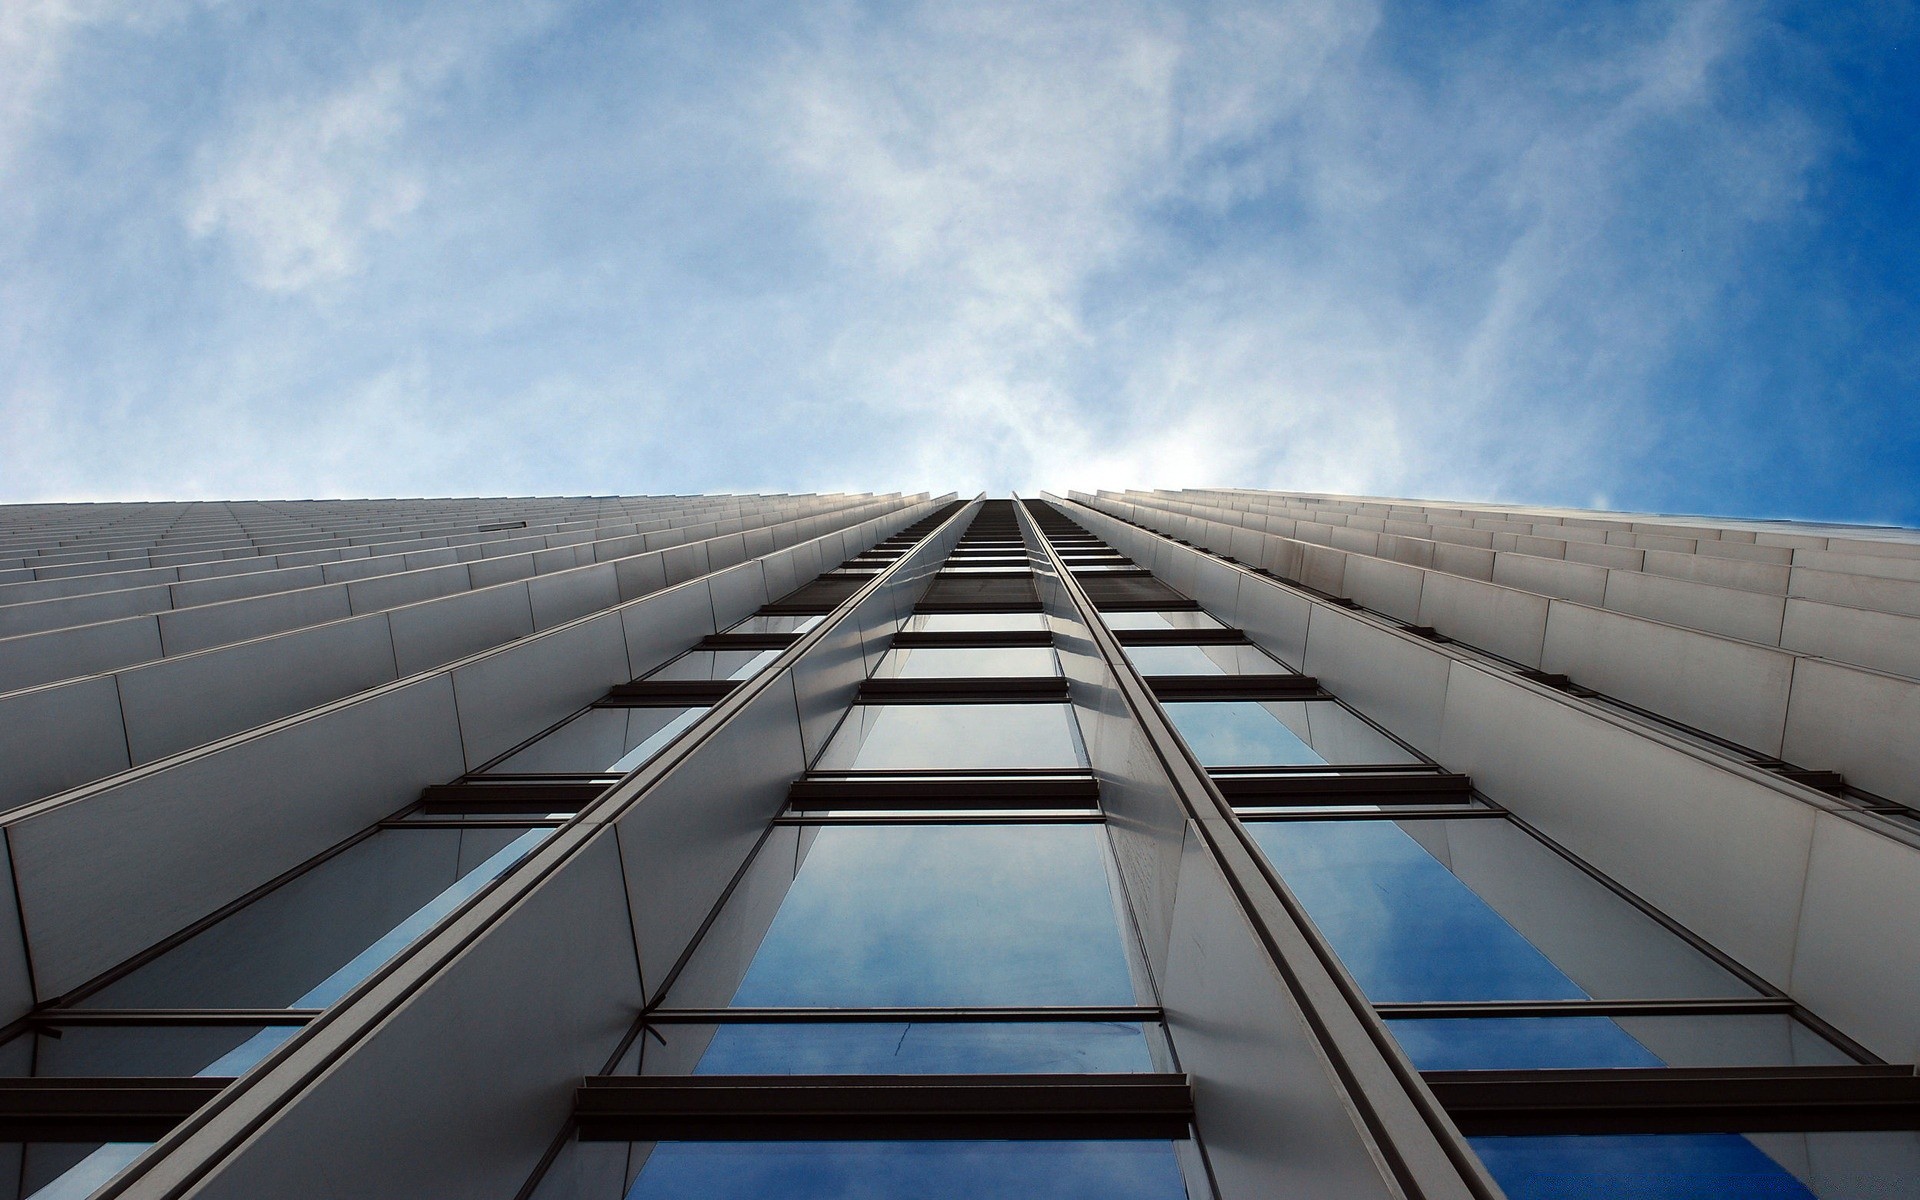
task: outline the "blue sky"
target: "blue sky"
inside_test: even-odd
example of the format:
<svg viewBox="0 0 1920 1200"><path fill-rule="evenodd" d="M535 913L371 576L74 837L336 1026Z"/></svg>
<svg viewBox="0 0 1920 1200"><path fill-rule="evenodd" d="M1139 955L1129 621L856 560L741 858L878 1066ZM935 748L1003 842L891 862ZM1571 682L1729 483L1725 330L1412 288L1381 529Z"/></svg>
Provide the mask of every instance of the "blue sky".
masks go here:
<svg viewBox="0 0 1920 1200"><path fill-rule="evenodd" d="M1915 4L1613 3L1243 3L691 4L14 0L0 7L0 499L1113 487L1231 485L1920 524L1920 78Z"/></svg>

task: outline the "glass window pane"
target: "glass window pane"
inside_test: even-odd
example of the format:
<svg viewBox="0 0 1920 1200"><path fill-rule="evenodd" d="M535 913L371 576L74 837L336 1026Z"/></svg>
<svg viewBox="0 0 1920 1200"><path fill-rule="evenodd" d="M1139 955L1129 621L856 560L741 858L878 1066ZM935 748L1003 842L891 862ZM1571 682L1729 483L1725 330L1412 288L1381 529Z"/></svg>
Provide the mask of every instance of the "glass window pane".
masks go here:
<svg viewBox="0 0 1920 1200"><path fill-rule="evenodd" d="M1155 1070L1145 1026L1139 1023L1053 1022L931 1022L734 1023L717 1025L659 1024L642 1042L642 1074L684 1074L690 1061L696 1074L964 1074L987 1073L1137 1073Z"/></svg>
<svg viewBox="0 0 1920 1200"><path fill-rule="evenodd" d="M180 1077L237 1075L236 1065L244 1058L248 1065L299 1031L300 1026L170 1025L70 1025L58 1029L58 1037L45 1030L20 1034L0 1047L0 1075L15 1077L99 1077L103 1076Z"/></svg>
<svg viewBox="0 0 1920 1200"><path fill-rule="evenodd" d="M1171 1142L1121 1141L952 1141L728 1143L720 1142L669 1142L657 1144L628 1194L628 1200L840 1200L857 1197L878 1200L1026 1200L1041 1195L1057 1200L1184 1200L1187 1194Z"/></svg>
<svg viewBox="0 0 1920 1200"><path fill-rule="evenodd" d="M1851 1064L1852 1058L1786 1013L1643 1017L1582 1017L1389 1020L1388 1025L1416 1067L1422 1070L1498 1070L1677 1066L1684 1067Z"/></svg>
<svg viewBox="0 0 1920 1200"><path fill-rule="evenodd" d="M596 707L587 710L482 773L489 775L528 774L625 774L656 754L707 711L705 707Z"/></svg>
<svg viewBox="0 0 1920 1200"><path fill-rule="evenodd" d="M930 613L911 616L905 626L905 630L917 632L1043 631L1048 628L1044 614L1038 613Z"/></svg>
<svg viewBox="0 0 1920 1200"><path fill-rule="evenodd" d="M815 835L800 842L800 867L731 1000L732 1005L752 1007L835 1006L1115 1005L1136 1002L1106 870L1105 831L1096 825L809 827ZM717 957L738 953L732 946L702 944ZM779 845L774 854L795 853Z"/></svg>
<svg viewBox="0 0 1920 1200"><path fill-rule="evenodd" d="M26 1198L30 1200L81 1200L94 1194L152 1144L148 1142L97 1143L99 1142L0 1142L0 1175L7 1182L0 1186L0 1196Z"/></svg>
<svg viewBox="0 0 1920 1200"><path fill-rule="evenodd" d="M1103 622L1112 630L1135 629L1215 629L1224 627L1222 623L1200 610L1106 612L1101 614Z"/></svg>
<svg viewBox="0 0 1920 1200"><path fill-rule="evenodd" d="M757 615L749 617L728 629L728 633L798 633L808 631L824 619L824 614L808 615Z"/></svg>
<svg viewBox="0 0 1920 1200"><path fill-rule="evenodd" d="M1165 703L1164 707L1181 735L1206 767L1391 764L1416 763L1418 758L1354 714L1331 701L1190 701Z"/></svg>
<svg viewBox="0 0 1920 1200"><path fill-rule="evenodd" d="M1226 675L1287 674L1291 669L1253 645L1214 644L1210 645L1140 645L1124 647L1126 655L1140 672L1147 675Z"/></svg>
<svg viewBox="0 0 1920 1200"><path fill-rule="evenodd" d="M864 770L1067 769L1088 765L1070 705L1017 702L1013 704L935 704L857 705L852 708L815 766L819 771Z"/></svg>
<svg viewBox="0 0 1920 1200"><path fill-rule="evenodd" d="M1920 1178L1920 1133L1898 1131L1743 1134L1603 1135L1470 1138L1472 1146L1511 1200L1567 1200L1590 1197L1631 1197L1637 1200L1879 1200L1914 1195L1914 1181Z"/></svg>
<svg viewBox="0 0 1920 1200"><path fill-rule="evenodd" d="M552 829L420 829L386 828L319 864L82 1001L86 1008L322 1007L333 1002L552 834Z"/></svg>
<svg viewBox="0 0 1920 1200"><path fill-rule="evenodd" d="M783 652L777 648L735 650L691 650L645 676L649 680L741 680L751 677Z"/></svg>
<svg viewBox="0 0 1920 1200"><path fill-rule="evenodd" d="M1371 999L1378 1001L1613 998L1753 995L1750 988L1608 889L1505 820L1457 820L1248 822L1247 829Z"/></svg>
<svg viewBox="0 0 1920 1200"><path fill-rule="evenodd" d="M925 678L1058 676L1060 672L1053 649L1042 646L1023 647L919 647L888 650L875 672L875 677Z"/></svg>

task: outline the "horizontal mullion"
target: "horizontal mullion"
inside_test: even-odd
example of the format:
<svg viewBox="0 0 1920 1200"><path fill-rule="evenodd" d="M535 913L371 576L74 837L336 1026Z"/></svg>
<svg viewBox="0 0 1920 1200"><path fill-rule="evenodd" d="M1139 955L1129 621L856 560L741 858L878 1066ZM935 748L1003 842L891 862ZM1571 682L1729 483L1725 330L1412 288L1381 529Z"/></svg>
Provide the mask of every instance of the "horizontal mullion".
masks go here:
<svg viewBox="0 0 1920 1200"><path fill-rule="evenodd" d="M1443 1001L1378 1003L1372 1007L1383 1020L1410 1019L1513 1018L1567 1016L1638 1016L1735 1015L1794 1012L1796 1003L1786 997L1739 997L1706 999L1674 998L1624 1000L1596 999L1528 1001Z"/></svg>
<svg viewBox="0 0 1920 1200"><path fill-rule="evenodd" d="M1504 819L1508 814L1502 809L1436 804L1429 806L1410 805L1384 806L1371 810L1298 808L1290 811L1243 812L1236 809L1236 816L1246 823L1279 823L1309 821L1328 821L1426 819Z"/></svg>
<svg viewBox="0 0 1920 1200"><path fill-rule="evenodd" d="M1113 1075L725 1076L589 1076L576 1093L575 1115L582 1140L692 1140L1185 1138L1193 1116L1192 1085L1184 1074L1117 1074Z"/></svg>
<svg viewBox="0 0 1920 1200"><path fill-rule="evenodd" d="M1053 634L1047 630L913 631L896 633L890 645L896 649L946 647L958 648L1045 647L1053 644Z"/></svg>
<svg viewBox="0 0 1920 1200"><path fill-rule="evenodd" d="M304 1025L324 1011L318 1008L233 1008L211 1009L147 1008L56 1008L42 1010L28 1016L27 1021L34 1025L77 1026L137 1026L160 1025L215 1026L236 1025Z"/></svg>
<svg viewBox="0 0 1920 1200"><path fill-rule="evenodd" d="M1046 814L1020 813L988 814L977 813L949 814L880 814L816 815L790 814L775 818L774 824L818 826L829 825L882 826L889 825L1041 825L1104 824L1105 816L1096 813Z"/></svg>
<svg viewBox="0 0 1920 1200"><path fill-rule="evenodd" d="M1734 1133L1920 1129L1920 1080L1910 1065L1845 1067L1620 1068L1579 1070L1424 1072L1423 1078L1460 1128L1467 1135L1540 1135L1594 1133Z"/></svg>
<svg viewBox="0 0 1920 1200"><path fill-rule="evenodd" d="M859 686L858 701L865 703L1063 702L1068 698L1067 681L1058 675L1048 676L925 678L868 678Z"/></svg>
<svg viewBox="0 0 1920 1200"><path fill-rule="evenodd" d="M428 817L424 818L398 818L385 820L378 823L379 828L422 829L506 829L557 828L571 818L531 817L522 819L497 817L464 819L453 817L439 818Z"/></svg>

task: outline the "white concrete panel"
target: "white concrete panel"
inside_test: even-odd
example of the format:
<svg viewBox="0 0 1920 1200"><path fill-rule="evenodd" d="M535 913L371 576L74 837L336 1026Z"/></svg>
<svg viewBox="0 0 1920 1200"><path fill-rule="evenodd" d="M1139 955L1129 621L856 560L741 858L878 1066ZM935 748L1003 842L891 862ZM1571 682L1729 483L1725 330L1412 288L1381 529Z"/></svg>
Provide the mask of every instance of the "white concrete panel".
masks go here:
<svg viewBox="0 0 1920 1200"><path fill-rule="evenodd" d="M398 673L401 677L445 665L535 632L525 583L515 583L469 592L420 605L399 607L388 614Z"/></svg>
<svg viewBox="0 0 1920 1200"><path fill-rule="evenodd" d="M1796 599L1787 600L1782 643L1786 648L1901 675L1920 677L1920 617L1875 612Z"/></svg>
<svg viewBox="0 0 1920 1200"><path fill-rule="evenodd" d="M111 671L162 657L162 648L156 617L146 616L0 639L0 694L54 682Z"/></svg>
<svg viewBox="0 0 1920 1200"><path fill-rule="evenodd" d="M1439 743L1450 660L1427 643L1408 635L1391 632L1342 609L1316 603L1311 614L1303 671L1316 677L1330 691L1409 743L1431 755Z"/></svg>
<svg viewBox="0 0 1920 1200"><path fill-rule="evenodd" d="M687 649L701 638L716 631L708 580L697 580L656 593L637 603L624 606L619 613L628 664L635 678Z"/></svg>
<svg viewBox="0 0 1920 1200"><path fill-rule="evenodd" d="M537 576L526 583L536 629L546 630L595 612L613 608L620 600L615 568L612 564L599 564L545 576Z"/></svg>
<svg viewBox="0 0 1920 1200"><path fill-rule="evenodd" d="M1793 571L1789 591L1791 596L1823 603L1920 617L1920 582L1885 579L1796 567Z"/></svg>
<svg viewBox="0 0 1920 1200"><path fill-rule="evenodd" d="M1794 656L1784 651L1732 640L1610 611L1556 601L1550 605L1541 669L1566 674L1575 682L1767 754L1779 754L1788 692L1794 669Z"/></svg>
<svg viewBox="0 0 1920 1200"><path fill-rule="evenodd" d="M1920 681L1819 659L1803 658L1796 662L1782 758L1806 768L1840 770L1853 785L1911 804L1920 802L1920 708Z"/></svg>
<svg viewBox="0 0 1920 1200"><path fill-rule="evenodd" d="M1783 986L1792 965L1801 887L1816 810L1776 788L1663 744L1509 677L1458 663L1448 684L1445 731L1437 757L1452 769L1471 774L1480 790L1761 975Z"/></svg>
<svg viewBox="0 0 1920 1200"><path fill-rule="evenodd" d="M1454 545L1436 541L1433 558L1433 567L1438 570L1463 577L1489 581L1493 578L1495 555L1493 551L1472 546Z"/></svg>
<svg viewBox="0 0 1920 1200"><path fill-rule="evenodd" d="M1920 1004L1914 1003L1920 980L1920 930L1913 918L1920 910L1920 851L1839 817L1823 814L1815 828L1790 994L1890 1062L1913 1062L1920 1053Z"/></svg>
<svg viewBox="0 0 1920 1200"><path fill-rule="evenodd" d="M744 561L744 538L737 533L714 537L707 544L709 570L719 570Z"/></svg>
<svg viewBox="0 0 1920 1200"><path fill-rule="evenodd" d="M1779 644L1785 597L1714 586L1658 575L1616 571L1609 573L1604 608L1768 646Z"/></svg>
<svg viewBox="0 0 1920 1200"><path fill-rule="evenodd" d="M1416 623L1431 626L1439 632L1468 645L1537 668L1540 664L1550 601L1547 597L1468 578L1434 572L1425 576Z"/></svg>
<svg viewBox="0 0 1920 1200"><path fill-rule="evenodd" d="M708 580L716 628L725 628L743 619L769 601L763 566L757 562L746 562L715 573Z"/></svg>
<svg viewBox="0 0 1920 1200"><path fill-rule="evenodd" d="M1382 559L1355 557L1348 560L1344 577L1347 596L1366 607L1411 623L1418 623L1422 585L1426 572L1418 568Z"/></svg>
<svg viewBox="0 0 1920 1200"><path fill-rule="evenodd" d="M1799 549L1794 552L1793 565L1838 573L1863 575L1880 578L1920 581L1920 561L1835 551Z"/></svg>
<svg viewBox="0 0 1920 1200"><path fill-rule="evenodd" d="M326 583L322 566L313 566L272 570L183 582L173 585L173 604L179 607L207 604L273 592L322 585Z"/></svg>
<svg viewBox="0 0 1920 1200"><path fill-rule="evenodd" d="M1602 606L1606 592L1608 571L1596 565L1542 558L1525 554L1499 553L1494 558L1492 581L1507 586L1597 606Z"/></svg>
<svg viewBox="0 0 1920 1200"><path fill-rule="evenodd" d="M179 655L350 617L347 584L334 584L162 613L157 618L166 655Z"/></svg>
<svg viewBox="0 0 1920 1200"><path fill-rule="evenodd" d="M1315 604L1306 597L1277 585L1247 578L1243 583L1231 613L1214 614L1224 621L1239 626L1254 641L1296 668L1306 657L1309 621Z"/></svg>
<svg viewBox="0 0 1920 1200"><path fill-rule="evenodd" d="M610 613L514 643L498 652L454 668L452 672L468 769L473 769L606 693L613 685L631 679L620 614Z"/></svg>
<svg viewBox="0 0 1920 1200"><path fill-rule="evenodd" d="M466 592L473 586L468 565L458 563L411 571L403 575L382 576L353 582L346 586L355 613L380 611L439 597Z"/></svg>
<svg viewBox="0 0 1920 1200"><path fill-rule="evenodd" d="M1344 595L1346 563L1349 557L1346 552L1313 545L1303 546L1301 569L1299 580L1308 586L1333 595Z"/></svg>
<svg viewBox="0 0 1920 1200"><path fill-rule="evenodd" d="M133 762L146 763L376 686L396 678L391 640L385 616L370 615L138 666L117 675Z"/></svg>
<svg viewBox="0 0 1920 1200"><path fill-rule="evenodd" d="M535 574L530 557L523 555L513 555L501 558L485 558L465 563L472 587L476 589L530 578Z"/></svg>
<svg viewBox="0 0 1920 1200"><path fill-rule="evenodd" d="M1783 564L1742 560L1733 558L1655 550L1646 550L1644 569L1647 573L1716 586L1777 595L1785 595L1791 568Z"/></svg>
<svg viewBox="0 0 1920 1200"><path fill-rule="evenodd" d="M1232 565L1213 558L1194 556L1192 577L1183 591L1209 611L1216 614L1233 611L1241 578L1243 573Z"/></svg>
<svg viewBox="0 0 1920 1200"><path fill-rule="evenodd" d="M0 607L0 638L10 637L166 611L170 606L169 587L162 585L102 592L65 598L33 601Z"/></svg>
<svg viewBox="0 0 1920 1200"><path fill-rule="evenodd" d="M619 559L613 563L621 601L628 601L661 590L667 586L664 562L661 554L645 553Z"/></svg>
<svg viewBox="0 0 1920 1200"><path fill-rule="evenodd" d="M1565 557L1570 561L1593 564L1604 567L1633 571L1642 570L1647 552L1633 547L1591 542L1574 541L1567 544Z"/></svg>
<svg viewBox="0 0 1920 1200"><path fill-rule="evenodd" d="M462 770L450 686L439 676L220 749L19 820L7 831L42 999L63 993L417 799L421 787L453 778Z"/></svg>
<svg viewBox="0 0 1920 1200"><path fill-rule="evenodd" d="M109 676L98 676L0 697L0 761L7 765L0 773L0 811L124 770L130 765L115 680Z"/></svg>

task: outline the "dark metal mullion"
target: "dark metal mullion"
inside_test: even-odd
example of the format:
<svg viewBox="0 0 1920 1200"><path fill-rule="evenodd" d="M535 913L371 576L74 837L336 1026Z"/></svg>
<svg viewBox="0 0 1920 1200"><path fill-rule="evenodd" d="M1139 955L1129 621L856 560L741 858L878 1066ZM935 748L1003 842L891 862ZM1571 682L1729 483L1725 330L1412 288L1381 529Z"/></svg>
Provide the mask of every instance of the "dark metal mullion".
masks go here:
<svg viewBox="0 0 1920 1200"><path fill-rule="evenodd" d="M1737 998L1698 998L1588 999L1531 1001L1439 1001L1375 1003L1374 1010L1385 1020L1440 1019L1498 1019L1567 1016L1649 1016L1794 1014L1795 1002L1783 997Z"/></svg>
<svg viewBox="0 0 1920 1200"><path fill-rule="evenodd" d="M932 825L969 826L988 825L1057 825L1104 824L1105 817L1097 814L1047 815L1008 813L1004 814L912 815L782 816L775 818L774 824L784 826L887 826Z"/></svg>
<svg viewBox="0 0 1920 1200"><path fill-rule="evenodd" d="M1045 538L1045 529L1027 507L1069 600L1088 622L1089 634L1170 782L1282 978L1300 1004L1300 1013L1324 1048L1327 1059L1379 1153L1389 1176L1413 1198L1434 1195L1429 1185L1455 1184L1480 1200L1498 1200L1499 1191L1379 1019L1328 944L1233 815L1231 806L1173 726L1094 604ZM1339 997L1340 1010L1358 1023L1361 1036L1388 1073L1452 1170L1450 1177L1434 1179L1402 1154L1388 1115L1377 1107L1373 1086L1364 1081L1310 996L1309 985L1270 925L1232 859L1236 857L1257 875L1288 917L1288 925ZM1217 827L1224 827L1236 839L1230 850L1218 840Z"/></svg>

